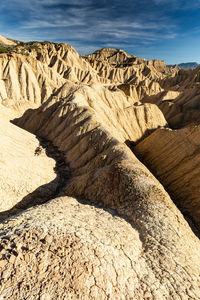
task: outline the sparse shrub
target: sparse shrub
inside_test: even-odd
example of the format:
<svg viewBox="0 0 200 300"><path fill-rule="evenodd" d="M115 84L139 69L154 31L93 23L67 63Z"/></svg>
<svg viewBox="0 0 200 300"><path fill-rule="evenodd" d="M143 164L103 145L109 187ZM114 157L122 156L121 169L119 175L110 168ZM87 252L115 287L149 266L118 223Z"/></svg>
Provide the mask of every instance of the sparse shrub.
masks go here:
<svg viewBox="0 0 200 300"><path fill-rule="evenodd" d="M8 49L4 47L1 47L0 49L0 53L8 53Z"/></svg>

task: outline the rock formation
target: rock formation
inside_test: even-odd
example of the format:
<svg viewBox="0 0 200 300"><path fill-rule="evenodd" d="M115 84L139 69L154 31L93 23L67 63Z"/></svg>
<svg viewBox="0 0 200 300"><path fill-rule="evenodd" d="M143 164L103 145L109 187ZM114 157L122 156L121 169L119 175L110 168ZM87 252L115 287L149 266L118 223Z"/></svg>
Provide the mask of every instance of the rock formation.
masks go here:
<svg viewBox="0 0 200 300"><path fill-rule="evenodd" d="M182 69L178 70L178 72L166 77L165 79L161 79L159 82L163 90L159 93L153 95L147 94L140 100L144 103L153 103L157 104L163 113L170 126L175 129L192 124L198 125L199 121L199 97L200 91L199 87L200 79L200 67L195 68L197 69L191 70L186 70Z"/></svg>
<svg viewBox="0 0 200 300"><path fill-rule="evenodd" d="M103 59L99 61L101 72L98 67L92 63L90 56L86 57L82 57L69 45L64 44L42 43L31 42L33 43L19 44L9 50L9 53L0 54L0 101L8 106L16 106L21 113L30 107L37 107L49 98L51 94L61 87L65 83L66 79L78 84L94 84L98 83L116 86L126 84L131 84L131 89L133 93L135 100L140 100L146 95L153 95L162 91L162 89L157 81L165 76L160 71L160 65L136 58L135 64L131 55L130 62L126 67L109 63L105 64L102 50ZM168 72L170 72L166 66L162 69ZM123 55L129 57L124 51Z"/></svg>
<svg viewBox="0 0 200 300"><path fill-rule="evenodd" d="M0 55L2 78L0 85L1 103L0 107L2 147L0 157L2 190L0 221L1 242L0 247L0 298L5 299L149 299L199 299L200 289L199 194L198 146L199 126L193 127L198 121L198 70L188 71L169 68L161 61L149 61L132 56L121 50L111 49L101 49L87 56L80 56L71 46L63 44L30 42L14 45L10 53ZM193 76L194 88L187 79ZM185 127L181 129L173 130L168 127ZM189 117L192 110L196 111ZM14 124L9 123L10 118Z"/></svg>
<svg viewBox="0 0 200 300"><path fill-rule="evenodd" d="M24 56L20 54L13 53L11 54L0 54L0 100L3 105L9 107L13 107L17 111L24 112L25 109L32 107L38 107L43 102L58 88L64 84L64 79L60 75L49 68L48 65L40 63L39 61L31 57Z"/></svg>
<svg viewBox="0 0 200 300"><path fill-rule="evenodd" d="M196 225L200 228L200 209L199 192L200 188L198 171L199 173L200 154L199 150L200 136L200 127L198 126L176 130L164 129L159 129L136 146L134 150L139 156L148 166L154 173L161 183L165 186L177 205L181 210L183 212L195 221Z"/></svg>

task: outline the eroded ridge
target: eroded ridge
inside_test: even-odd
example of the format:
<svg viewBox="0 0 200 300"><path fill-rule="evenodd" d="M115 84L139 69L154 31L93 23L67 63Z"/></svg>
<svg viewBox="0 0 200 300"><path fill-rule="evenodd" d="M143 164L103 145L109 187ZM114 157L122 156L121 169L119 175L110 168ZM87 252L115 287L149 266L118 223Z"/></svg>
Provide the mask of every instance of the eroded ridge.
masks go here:
<svg viewBox="0 0 200 300"><path fill-rule="evenodd" d="M106 208L116 210L120 217L125 219L138 232L143 251L142 258L145 262L145 274L141 280L148 289L150 299L192 297L197 298L200 292L199 287L199 276L200 248L199 241L162 186L144 166L137 159L124 142L128 139L137 141L151 128L150 133L158 127L167 124L161 113L156 119L151 105L145 106L130 106L128 118L122 118L126 109L119 110L118 106L127 105L128 97L121 96L119 104L117 104L117 92L106 91L106 98L100 87L101 97L91 98L91 89L95 91L96 87L88 87L75 90L66 86L62 93L62 101L52 98L38 110L27 112L17 123L27 129L53 141L55 145L65 153L65 158L69 163L71 176L64 190L65 195L83 199ZM147 117L141 118L146 114L137 115L137 107L141 111L149 108L148 115L151 111L152 118L156 123L151 127ZM123 121L137 117L141 135L138 135L137 121L132 125L129 131L125 129ZM133 288L130 298L135 297L137 288ZM106 112L102 118L108 121L104 124L101 120L102 110ZM98 98L101 102L99 106L95 104ZM113 125L118 122L118 132ZM109 104L115 99L113 106ZM134 243L130 247L136 248ZM144 291L145 287L140 287ZM112 96L108 97L110 92ZM142 295L138 297L146 297Z"/></svg>
<svg viewBox="0 0 200 300"><path fill-rule="evenodd" d="M104 210L68 197L61 197L53 200L41 206L35 207L14 218L9 219L6 224L1 225L1 246L0 259L1 277L0 296L6 299L17 299L21 300L25 298L58 299L137 299L198 299L199 292L198 285L198 272L194 267L200 252L197 246L197 241L190 240L190 234L184 221L178 216L180 224L174 222L173 211L166 209L165 226L163 226L163 214L159 217L162 205L153 203L149 209L137 214L139 223L131 224L117 215L115 210ZM182 244L182 233L187 234L190 246ZM186 265L183 248L187 249L187 260L194 264L192 268ZM158 210L156 217L150 213L153 208ZM173 221L174 226L170 226L167 220ZM174 240L178 239L181 244L177 245ZM168 243L171 238L173 243ZM156 249L160 249L159 255ZM152 233L157 231L156 236ZM180 228L185 228L184 232ZM164 238L165 234L169 235Z"/></svg>

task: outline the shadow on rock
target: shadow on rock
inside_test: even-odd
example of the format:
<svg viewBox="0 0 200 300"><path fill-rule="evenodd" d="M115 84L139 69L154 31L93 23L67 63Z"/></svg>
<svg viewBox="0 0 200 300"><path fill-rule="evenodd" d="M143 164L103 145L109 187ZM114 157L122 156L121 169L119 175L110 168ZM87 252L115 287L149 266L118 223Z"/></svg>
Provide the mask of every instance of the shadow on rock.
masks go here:
<svg viewBox="0 0 200 300"><path fill-rule="evenodd" d="M62 189L65 185L70 176L70 172L68 167L64 159L64 154L55 147L51 142L44 139L38 138L40 144L35 150L35 155L39 156L44 149L46 154L46 156L53 158L56 162L56 166L53 168L57 176L54 180L46 184L40 186L35 190L31 193L27 195L19 202L15 206L10 209L6 211L0 212L0 222L4 221L8 218L21 212L33 206L39 205L45 203L51 199L57 197L61 193Z"/></svg>

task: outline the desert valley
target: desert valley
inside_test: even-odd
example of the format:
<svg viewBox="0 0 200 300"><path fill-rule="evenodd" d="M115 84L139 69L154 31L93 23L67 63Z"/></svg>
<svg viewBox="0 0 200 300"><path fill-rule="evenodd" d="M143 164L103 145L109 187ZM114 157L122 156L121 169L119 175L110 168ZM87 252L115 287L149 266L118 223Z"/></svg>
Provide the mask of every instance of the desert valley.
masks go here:
<svg viewBox="0 0 200 300"><path fill-rule="evenodd" d="M104 48L88 55L81 55L69 45L49 42L19 42L0 36L0 211L0 299L34 300L75 299L121 300L162 299L200 299L200 88L200 67L186 70L176 66L166 66L164 61L148 60L131 55L120 49Z"/></svg>

